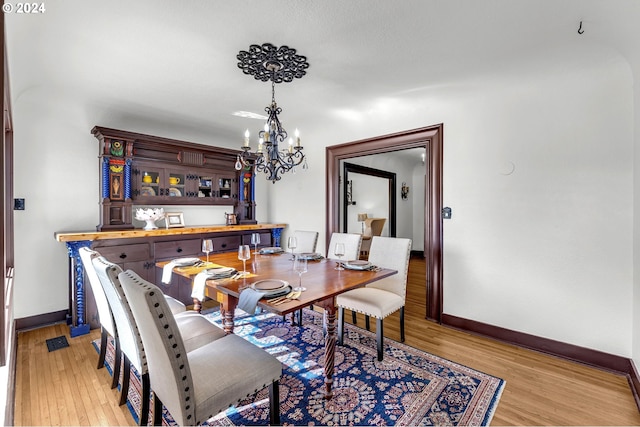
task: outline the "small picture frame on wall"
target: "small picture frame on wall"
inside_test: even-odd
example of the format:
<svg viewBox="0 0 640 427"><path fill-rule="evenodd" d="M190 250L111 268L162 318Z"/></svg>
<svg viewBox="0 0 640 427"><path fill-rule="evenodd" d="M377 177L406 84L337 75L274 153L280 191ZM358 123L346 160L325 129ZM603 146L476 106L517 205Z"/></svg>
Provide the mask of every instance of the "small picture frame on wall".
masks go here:
<svg viewBox="0 0 640 427"><path fill-rule="evenodd" d="M181 212L165 212L165 217L166 229L173 228L185 227L183 213Z"/></svg>
<svg viewBox="0 0 640 427"><path fill-rule="evenodd" d="M123 173L111 173L110 178L110 200L124 200L124 192Z"/></svg>

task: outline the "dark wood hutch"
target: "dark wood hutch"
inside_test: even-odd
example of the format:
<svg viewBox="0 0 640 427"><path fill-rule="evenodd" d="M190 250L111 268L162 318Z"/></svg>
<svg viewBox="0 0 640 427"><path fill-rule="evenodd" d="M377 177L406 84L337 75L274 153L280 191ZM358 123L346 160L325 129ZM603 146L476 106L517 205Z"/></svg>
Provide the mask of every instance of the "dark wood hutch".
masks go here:
<svg viewBox="0 0 640 427"><path fill-rule="evenodd" d="M254 176L251 168L236 170L234 166L241 151L96 126L91 133L99 140L100 176L100 223L97 231L132 229L133 205L224 205L233 206L239 225L256 223L255 217Z"/></svg>
<svg viewBox="0 0 640 427"><path fill-rule="evenodd" d="M279 246L281 233L286 224L258 224L255 217L254 176L252 168L236 170L235 165L240 151L96 126L91 132L99 140L100 194L100 223L95 231L59 232L54 235L57 240L66 244L70 261L71 312L68 319L71 337L88 333L90 328L100 327L90 288L85 286L86 279L79 253L80 247L91 247L112 262L137 273L143 278L160 286L164 292L188 304L193 302L190 296L191 284L179 278L167 285L160 283L161 271L155 267L156 262L184 256L201 256L201 239L211 239L214 245L213 252L235 251L240 244L249 244L251 234L257 232L261 237L260 246ZM151 230L134 229L132 218L134 205L213 205L232 206L237 220L237 225L220 224Z"/></svg>

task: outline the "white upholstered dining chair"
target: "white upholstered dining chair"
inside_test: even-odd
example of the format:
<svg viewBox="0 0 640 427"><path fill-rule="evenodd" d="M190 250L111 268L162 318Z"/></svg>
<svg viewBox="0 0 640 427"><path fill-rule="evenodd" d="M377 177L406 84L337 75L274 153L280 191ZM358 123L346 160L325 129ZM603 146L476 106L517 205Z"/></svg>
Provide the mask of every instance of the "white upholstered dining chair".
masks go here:
<svg viewBox="0 0 640 427"><path fill-rule="evenodd" d="M358 259L362 242L362 235L358 234L344 233L337 233L333 232L331 236L327 252L326 258L331 259L340 259L343 261L356 260ZM344 243L345 247L345 255L340 258L335 255L335 249L336 243Z"/></svg>
<svg viewBox="0 0 640 427"><path fill-rule="evenodd" d="M94 298L98 314L101 327L101 333L100 350L97 369L104 367L108 337L110 336L114 339L115 352L113 370L113 375L111 388L117 387L119 378L121 361L121 351L114 319L104 291L101 285L92 263L92 259L101 255L87 247L83 247L79 249L79 253L83 267L89 282Z"/></svg>
<svg viewBox="0 0 640 427"><path fill-rule="evenodd" d="M379 267L397 270L397 274L376 281L364 287L351 290L338 295L335 302L338 307L338 343L342 346L344 330L344 308L348 309L377 319L376 328L377 354L379 361L383 360L384 353L383 348L383 319L400 309L400 327L401 341L404 342L404 309L406 297L406 286L412 239L373 236L369 257L369 262Z"/></svg>
<svg viewBox="0 0 640 427"><path fill-rule="evenodd" d="M106 296L114 316L121 350L124 361L123 367L120 405L126 404L130 382L131 364L141 376L142 388L140 397L141 405L139 420L139 425L147 425L149 408L150 392L150 385L144 346L141 340L139 330L134 318L128 301L121 286L118 275L122 270L119 266L110 262L103 257L99 256L92 259L93 267ZM178 327L186 337L186 346L189 351L209 343L224 336L224 331L211 323L203 316L193 311L183 310L176 314ZM167 306L180 307L174 304L169 305L173 298L161 294Z"/></svg>
<svg viewBox="0 0 640 427"><path fill-rule="evenodd" d="M279 382L282 372L281 363L272 355L235 334L231 334L192 351L187 351L175 319L168 307L158 287L142 279L131 270L119 273L119 278L128 299L144 345L151 384L154 392L153 423L159 426L163 403L178 425L198 425L232 405L268 386L270 405L270 425L280 424L279 391Z"/></svg>
<svg viewBox="0 0 640 427"><path fill-rule="evenodd" d="M314 253L316 250L317 242L319 233L315 231L294 230L293 237L296 237L297 245L293 252L296 253Z"/></svg>

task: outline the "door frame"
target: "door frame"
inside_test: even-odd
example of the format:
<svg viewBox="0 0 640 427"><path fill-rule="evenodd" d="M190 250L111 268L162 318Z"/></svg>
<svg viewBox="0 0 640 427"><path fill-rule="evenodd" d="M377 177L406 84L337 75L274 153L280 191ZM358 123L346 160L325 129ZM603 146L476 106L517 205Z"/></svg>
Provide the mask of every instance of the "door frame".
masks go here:
<svg viewBox="0 0 640 427"><path fill-rule="evenodd" d="M326 242L333 232L339 232L340 222L340 161L356 157L390 152L413 148L425 148L426 152L425 167L426 166L424 243L426 267L426 311L425 318L441 323L443 307L443 234L442 213L443 151L443 123L425 127L326 147Z"/></svg>

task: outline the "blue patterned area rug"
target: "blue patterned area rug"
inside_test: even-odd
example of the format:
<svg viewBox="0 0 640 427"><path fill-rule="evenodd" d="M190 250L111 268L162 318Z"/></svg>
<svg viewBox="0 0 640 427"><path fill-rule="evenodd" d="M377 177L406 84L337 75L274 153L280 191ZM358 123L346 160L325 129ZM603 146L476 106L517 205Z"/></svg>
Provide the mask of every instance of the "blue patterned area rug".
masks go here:
<svg viewBox="0 0 640 427"><path fill-rule="evenodd" d="M346 323L344 346L337 346L333 387L334 397L327 401L323 397L324 387L323 365L324 357L324 338L322 328L322 314L311 310L304 310L303 327L291 326L280 317L268 313L249 317L239 310L235 322L235 333L276 356L283 363L283 374L280 381L281 421L283 425L462 425L489 425L505 384L504 380L483 373L386 338L384 361L377 362L375 334ZM207 425L268 425L268 391L265 390L209 420ZM139 378L135 372L129 394L131 411L137 421L139 408ZM205 315L216 324L221 325L219 311L214 311ZM165 409L164 423L171 425L173 421ZM107 363L112 363L113 357L108 354Z"/></svg>

